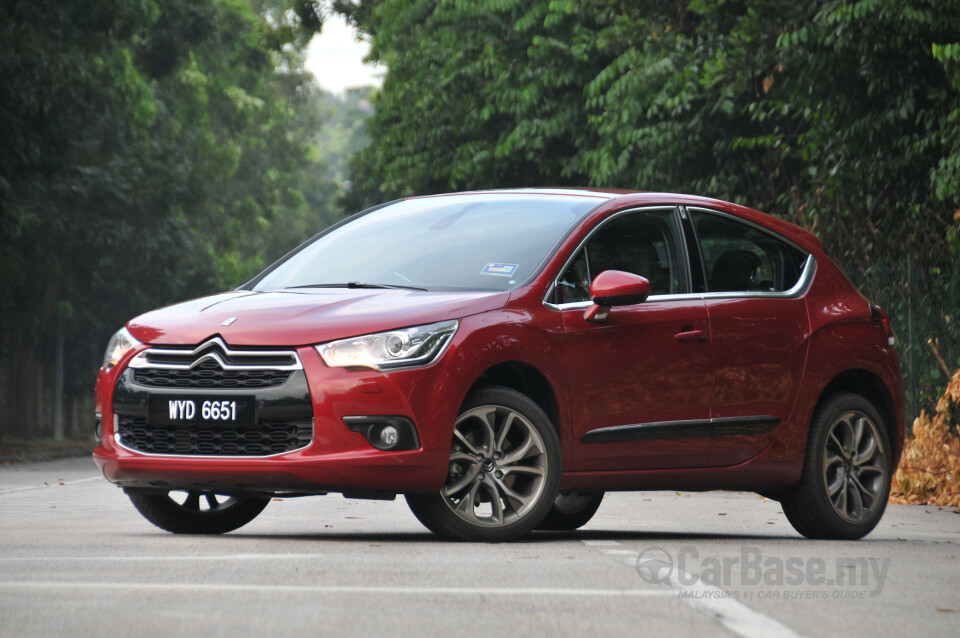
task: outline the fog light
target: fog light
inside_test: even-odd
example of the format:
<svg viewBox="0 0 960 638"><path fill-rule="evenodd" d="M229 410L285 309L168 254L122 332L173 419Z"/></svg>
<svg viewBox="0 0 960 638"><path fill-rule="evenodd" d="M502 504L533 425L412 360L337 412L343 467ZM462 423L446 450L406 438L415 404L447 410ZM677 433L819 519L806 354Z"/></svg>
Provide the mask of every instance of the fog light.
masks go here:
<svg viewBox="0 0 960 638"><path fill-rule="evenodd" d="M362 434L373 447L379 450L392 452L414 450L420 447L419 439L415 425L409 417L384 415L385 416L343 416L343 422L351 430Z"/></svg>
<svg viewBox="0 0 960 638"><path fill-rule="evenodd" d="M399 433L396 427L388 425L380 429L378 437L381 443L387 448L391 448L395 446L399 440Z"/></svg>

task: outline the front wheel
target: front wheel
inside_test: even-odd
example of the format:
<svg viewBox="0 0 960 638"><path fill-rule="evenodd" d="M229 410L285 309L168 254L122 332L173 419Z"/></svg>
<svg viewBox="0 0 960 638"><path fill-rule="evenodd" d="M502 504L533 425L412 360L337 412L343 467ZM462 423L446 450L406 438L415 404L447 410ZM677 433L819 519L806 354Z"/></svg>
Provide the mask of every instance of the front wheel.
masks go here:
<svg viewBox="0 0 960 638"><path fill-rule="evenodd" d="M781 501L784 513L795 529L806 537L824 539L858 539L870 532L879 521L885 509L890 489L892 473L892 456L887 427L874 406L862 396L842 392L827 399L816 411L811 425L802 476L800 484L784 492Z"/></svg>
<svg viewBox="0 0 960 638"><path fill-rule="evenodd" d="M241 497L219 494L208 491L172 491L165 493L147 493L130 490L126 493L136 508L146 519L163 530L179 534L220 534L232 531L252 521L269 503L270 498Z"/></svg>
<svg viewBox="0 0 960 638"><path fill-rule="evenodd" d="M433 532L445 538L473 541L504 541L516 539L528 533L543 519L553 505L559 485L561 470L561 454L558 438L548 417L533 401L518 392L503 387L492 387L475 392L468 396L455 423L446 483L439 492L432 494L406 494L406 500L414 515Z"/></svg>

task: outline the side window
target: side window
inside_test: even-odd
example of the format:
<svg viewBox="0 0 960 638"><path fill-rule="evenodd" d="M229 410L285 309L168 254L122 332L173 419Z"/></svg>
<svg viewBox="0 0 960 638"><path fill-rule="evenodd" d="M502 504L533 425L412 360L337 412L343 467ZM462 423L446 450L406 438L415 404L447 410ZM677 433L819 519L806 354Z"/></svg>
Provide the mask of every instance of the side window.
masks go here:
<svg viewBox="0 0 960 638"><path fill-rule="evenodd" d="M772 235L748 225L723 216L690 209L700 243L706 272L708 292L782 292L790 289L798 282L808 255Z"/></svg>
<svg viewBox="0 0 960 638"><path fill-rule="evenodd" d="M589 283L600 273L606 270L619 270L634 273L646 278L651 282L651 295L679 294L688 292L686 267L675 215L672 209L644 210L620 215L605 223L591 236L586 245L558 279L556 296L557 304L589 300Z"/></svg>
<svg viewBox="0 0 960 638"><path fill-rule="evenodd" d="M589 274L585 252L581 249L562 275L557 280L555 299L558 304L572 303L590 300L589 289L591 281Z"/></svg>

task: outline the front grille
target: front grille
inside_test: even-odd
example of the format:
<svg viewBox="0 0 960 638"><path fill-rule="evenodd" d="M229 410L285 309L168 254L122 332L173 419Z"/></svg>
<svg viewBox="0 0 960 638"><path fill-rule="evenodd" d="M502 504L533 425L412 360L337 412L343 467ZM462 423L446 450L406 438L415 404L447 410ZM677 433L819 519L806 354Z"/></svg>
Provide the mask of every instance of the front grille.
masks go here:
<svg viewBox="0 0 960 638"><path fill-rule="evenodd" d="M282 454L307 447L313 439L313 407L305 374L296 350L277 350L247 347L230 347L217 335L197 346L154 346L137 354L118 380L113 393L113 412L117 419L117 436L121 444L131 450L151 454L174 455L261 457ZM245 397L256 402L253 425L249 424L249 414L243 426L222 421L212 422L206 419L188 424L171 421L151 410L169 400L208 400L214 398ZM156 413L156 423L149 418Z"/></svg>
<svg viewBox="0 0 960 638"><path fill-rule="evenodd" d="M157 369L188 370L210 362L218 363L223 370L257 370L266 369L290 371L302 369L299 358L295 350L273 350L246 347L242 348L228 346L220 337L216 336L195 347L185 346L154 346L138 354L129 364L133 369Z"/></svg>
<svg viewBox="0 0 960 638"><path fill-rule="evenodd" d="M134 379L137 384L150 387L165 388L228 388L251 389L278 387L284 384L291 375L292 371L263 369L225 370L215 360L207 359L189 369L141 368L134 370Z"/></svg>
<svg viewBox="0 0 960 638"><path fill-rule="evenodd" d="M136 451L155 454L220 456L265 456L290 452L306 447L312 439L313 433L312 420L263 419L253 428L192 427L188 429L166 426L150 426L143 417L118 416L118 431L122 445Z"/></svg>

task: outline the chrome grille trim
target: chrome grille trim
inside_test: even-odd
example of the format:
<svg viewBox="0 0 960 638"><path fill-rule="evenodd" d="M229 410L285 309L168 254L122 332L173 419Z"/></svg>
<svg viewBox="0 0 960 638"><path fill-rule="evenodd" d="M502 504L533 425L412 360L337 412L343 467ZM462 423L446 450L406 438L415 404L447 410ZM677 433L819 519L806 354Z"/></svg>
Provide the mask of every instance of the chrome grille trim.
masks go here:
<svg viewBox="0 0 960 638"><path fill-rule="evenodd" d="M150 368L174 370L190 370L206 360L213 360L224 370L280 370L293 371L302 369L302 365L296 350L231 350L221 338L215 337L193 348L163 347L152 347L136 355L128 366L132 368ZM170 359L181 359L177 362L171 362ZM181 360L190 359L189 363Z"/></svg>

